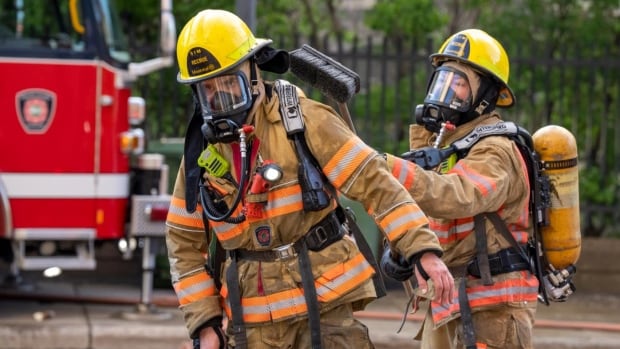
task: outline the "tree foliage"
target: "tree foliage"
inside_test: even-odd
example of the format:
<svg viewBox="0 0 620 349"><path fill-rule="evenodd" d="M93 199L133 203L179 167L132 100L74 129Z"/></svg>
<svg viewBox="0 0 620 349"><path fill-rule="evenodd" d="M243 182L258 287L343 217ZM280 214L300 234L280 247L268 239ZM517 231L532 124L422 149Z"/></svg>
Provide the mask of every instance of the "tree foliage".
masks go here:
<svg viewBox="0 0 620 349"><path fill-rule="evenodd" d="M476 27L485 30L503 44L511 60L511 73L509 84L517 96L517 107L506 110L503 115L522 124L532 131L544 124L555 123L565 126L575 134L580 151L582 201L604 205L620 204L620 167L613 155L620 153L620 129L610 106L618 104L620 69L601 70L620 57L620 5L617 0L523 0L509 1L473 0L377 0L374 6L367 11L364 19L369 28L396 45L403 40L416 41L419 47L427 39L438 47L445 38L459 30ZM350 41L356 36L341 24L346 13L334 9L343 4L343 0L302 0L294 2L286 0L272 0L256 2L257 37L268 37L290 50L298 37L320 49L323 36L337 36ZM413 97L428 78L423 70L420 75L391 78L387 86L376 84L376 78L361 93L368 95L367 104L354 103L353 110L368 116L360 121L360 129L367 129L369 134L386 135L385 127L400 130L407 123L410 112L401 110L406 101L399 100L398 93ZM152 0L134 0L130 2L119 2L134 47L149 46L158 40L158 9ZM204 8L205 4L188 0L176 0L173 5L178 31L196 13ZM208 7L235 10L234 1L214 0L208 2ZM393 124L388 125L380 123L381 113L394 113ZM589 115L609 115L598 124ZM374 52L386 49L380 44L367 49ZM579 69L564 69L560 65L567 62ZM394 149L400 147L404 140L399 137ZM597 231L597 226L590 226L591 231Z"/></svg>
<svg viewBox="0 0 620 349"><path fill-rule="evenodd" d="M441 13L435 5L433 0L378 0L372 9L366 13L365 19L369 27L395 39L423 39L447 23L448 19L446 13Z"/></svg>

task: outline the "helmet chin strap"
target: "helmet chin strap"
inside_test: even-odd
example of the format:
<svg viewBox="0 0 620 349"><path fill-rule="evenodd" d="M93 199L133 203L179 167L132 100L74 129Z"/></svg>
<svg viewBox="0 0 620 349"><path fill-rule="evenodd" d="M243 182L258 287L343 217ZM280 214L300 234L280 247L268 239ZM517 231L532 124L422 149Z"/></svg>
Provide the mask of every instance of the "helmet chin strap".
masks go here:
<svg viewBox="0 0 620 349"><path fill-rule="evenodd" d="M481 77L480 82L480 88L483 88L482 92L476 102L472 104L472 106L469 111L462 113L458 121L457 126L468 122L490 111L496 105L499 88L495 82L486 77Z"/></svg>
<svg viewBox="0 0 620 349"><path fill-rule="evenodd" d="M250 58L250 89L251 89L253 104L260 93L259 86L259 81L257 75L258 75L254 58Z"/></svg>

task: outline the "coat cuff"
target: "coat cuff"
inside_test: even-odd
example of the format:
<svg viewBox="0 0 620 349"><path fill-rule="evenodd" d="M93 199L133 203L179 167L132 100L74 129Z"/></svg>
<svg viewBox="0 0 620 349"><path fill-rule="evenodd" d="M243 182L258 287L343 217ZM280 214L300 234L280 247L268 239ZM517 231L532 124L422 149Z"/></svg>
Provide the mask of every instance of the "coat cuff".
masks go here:
<svg viewBox="0 0 620 349"><path fill-rule="evenodd" d="M179 307L183 313L187 329L191 338L198 333L203 325L219 317L220 321L223 315L219 296L210 296Z"/></svg>

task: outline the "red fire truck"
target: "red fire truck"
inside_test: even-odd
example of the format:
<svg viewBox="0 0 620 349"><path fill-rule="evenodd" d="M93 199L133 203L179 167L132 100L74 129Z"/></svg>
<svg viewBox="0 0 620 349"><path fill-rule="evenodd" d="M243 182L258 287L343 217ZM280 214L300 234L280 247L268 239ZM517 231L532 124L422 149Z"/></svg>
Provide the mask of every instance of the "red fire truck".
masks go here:
<svg viewBox="0 0 620 349"><path fill-rule="evenodd" d="M144 132L140 128L145 116L145 100L131 95L131 85L138 77L171 65L176 36L171 0L161 0L160 56L140 63L132 63L112 0L0 0L0 257L11 269L10 276L19 276L21 270L44 270L51 267L72 270L96 268L95 247L102 241L128 241L132 237L153 234L161 236L169 199L166 193L167 177L163 156L158 154L144 154Z"/></svg>

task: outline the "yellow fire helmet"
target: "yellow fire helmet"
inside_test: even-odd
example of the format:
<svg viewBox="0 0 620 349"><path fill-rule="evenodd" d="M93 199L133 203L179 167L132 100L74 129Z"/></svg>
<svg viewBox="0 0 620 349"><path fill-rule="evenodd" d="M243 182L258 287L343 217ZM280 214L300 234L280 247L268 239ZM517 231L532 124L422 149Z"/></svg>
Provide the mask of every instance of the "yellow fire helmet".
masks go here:
<svg viewBox="0 0 620 349"><path fill-rule="evenodd" d="M445 41L437 53L430 55L432 65L436 67L448 60L455 60L469 65L473 68L485 74L489 74L501 82L503 86L500 91L497 106L502 107L509 107L513 105L515 100L514 94L508 85L509 73L509 59L502 45L487 33L478 29L467 29L454 34Z"/></svg>
<svg viewBox="0 0 620 349"><path fill-rule="evenodd" d="M177 78L178 82L188 84L217 76L229 72L256 53L259 49L270 44L273 40L256 38L243 20L231 12L220 10L208 9L200 12L188 21L179 35L177 43L177 60L179 67Z"/></svg>

